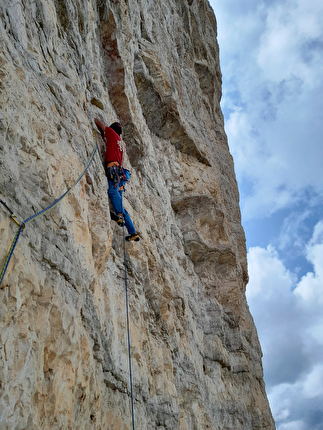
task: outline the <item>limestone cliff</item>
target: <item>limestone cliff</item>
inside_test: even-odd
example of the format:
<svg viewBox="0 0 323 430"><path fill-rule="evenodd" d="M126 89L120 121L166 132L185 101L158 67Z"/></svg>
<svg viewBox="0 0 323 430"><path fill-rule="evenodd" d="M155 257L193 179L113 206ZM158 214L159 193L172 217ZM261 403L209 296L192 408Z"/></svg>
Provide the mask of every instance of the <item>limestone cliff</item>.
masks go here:
<svg viewBox="0 0 323 430"><path fill-rule="evenodd" d="M118 119L123 123L128 155L125 165L133 172L125 197L125 204L141 236L140 242L126 244L134 395L135 428L141 430L192 429L275 429L264 388L260 348L255 327L245 299L245 287L248 279L245 240L240 218L238 191L220 110L221 84L215 17L207 0L2 0L0 4L0 195L21 221L49 205L72 185L86 164L94 145L92 129L94 115L109 124ZM101 154L97 153L86 175L67 197L51 211L29 223L22 233L0 290L0 429L50 430L55 429L131 429L122 236L122 230L110 220L108 195ZM0 261L1 267L17 228L4 207L0 207Z"/></svg>

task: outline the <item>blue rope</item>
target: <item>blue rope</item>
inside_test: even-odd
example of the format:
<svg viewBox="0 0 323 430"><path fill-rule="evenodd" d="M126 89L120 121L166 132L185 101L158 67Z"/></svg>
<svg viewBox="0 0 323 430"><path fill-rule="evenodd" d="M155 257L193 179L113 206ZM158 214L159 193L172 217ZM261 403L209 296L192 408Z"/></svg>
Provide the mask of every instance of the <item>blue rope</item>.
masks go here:
<svg viewBox="0 0 323 430"><path fill-rule="evenodd" d="M86 166L83 171L75 182L72 187L68 189L65 193L52 203L51 205L37 213L24 220L20 226L13 240L9 250L6 256L5 260L0 276L0 287L4 277L8 266L21 233L25 226L28 222L43 214L51 209L57 204L75 187L82 178L88 169L93 160L98 147L96 142L95 148Z"/></svg>
<svg viewBox="0 0 323 430"><path fill-rule="evenodd" d="M123 240L124 260L125 282L126 304L126 312L127 326L128 348L129 370L130 383L131 401L132 422L132 426L133 430L135 430L134 420L134 416L133 393L132 375L131 356L131 348L130 337L129 314L128 294L127 277L126 259L125 236L124 218L123 197L123 191L121 191L121 204L122 208L123 226Z"/></svg>
<svg viewBox="0 0 323 430"><path fill-rule="evenodd" d="M79 182L82 178L88 169L93 160L93 159L98 148L97 145L96 145L94 150L90 158L88 163L79 177L75 182L71 188L70 188L61 196L49 206L36 214L35 214L28 218L24 221L25 224L38 216L43 214L51 209L63 199Z"/></svg>
<svg viewBox="0 0 323 430"><path fill-rule="evenodd" d="M0 203L9 211L10 215L14 215L13 211L7 206L6 202L5 202L1 199L0 198Z"/></svg>
<svg viewBox="0 0 323 430"><path fill-rule="evenodd" d="M0 277L0 287L8 266L18 241L20 235L25 226L24 224L21 224L15 235L10 248L5 259L4 265L1 272Z"/></svg>

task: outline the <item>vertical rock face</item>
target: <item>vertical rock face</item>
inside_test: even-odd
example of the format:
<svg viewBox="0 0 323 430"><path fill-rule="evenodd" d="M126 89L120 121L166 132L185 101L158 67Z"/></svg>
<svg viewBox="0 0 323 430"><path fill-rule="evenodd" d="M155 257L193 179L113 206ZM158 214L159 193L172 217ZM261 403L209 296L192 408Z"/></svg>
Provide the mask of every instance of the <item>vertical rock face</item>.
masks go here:
<svg viewBox="0 0 323 430"><path fill-rule="evenodd" d="M126 165L133 173L125 197L125 205L142 237L139 243L126 243L133 380L135 428L151 430L174 429L275 429L264 389L260 348L255 327L245 299L245 287L248 279L244 233L241 225L238 193L232 158L228 149L220 107L221 83L215 18L207 0L16 0L2 0L0 7L0 195L21 221L45 208L71 187L86 164L94 146L91 124L95 115L107 123L120 120L124 126L124 139L127 145ZM93 163L78 185L52 210L30 222L22 233L0 289L0 429L131 429L122 230L110 221L106 179L100 154L96 154ZM17 229L2 205L0 211L0 262L1 266Z"/></svg>

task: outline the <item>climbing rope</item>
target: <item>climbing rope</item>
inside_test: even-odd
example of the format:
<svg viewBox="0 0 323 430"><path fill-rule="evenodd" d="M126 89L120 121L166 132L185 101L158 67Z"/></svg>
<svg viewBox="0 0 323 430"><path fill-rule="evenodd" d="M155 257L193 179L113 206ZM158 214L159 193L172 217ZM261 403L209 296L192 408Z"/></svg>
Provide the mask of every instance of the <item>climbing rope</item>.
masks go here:
<svg viewBox="0 0 323 430"><path fill-rule="evenodd" d="M5 274L11 258L13 254L15 248L18 241L19 237L21 233L24 228L24 224L21 224L19 228L15 235L9 250L6 256L2 270L0 276L0 286L1 286L3 278L4 278Z"/></svg>
<svg viewBox="0 0 323 430"><path fill-rule="evenodd" d="M129 371L130 384L131 404L132 422L132 426L133 430L135 430L134 421L134 416L133 393L132 373L131 358L131 349L130 336L129 313L128 293L127 278L126 258L125 235L124 210L123 205L123 190L121 193L121 202L123 221L123 241L124 261L125 283L126 305L126 317L127 327L128 349Z"/></svg>
<svg viewBox="0 0 323 430"><path fill-rule="evenodd" d="M3 267L1 271L0 278L0 287L1 285L7 269L20 235L22 231L25 227L27 223L39 216L43 215L56 206L63 198L67 196L78 183L82 178L88 169L93 160L93 159L98 148L96 133L94 129L93 131L95 142L95 147L88 161L86 166L80 175L71 187L61 196L51 204L51 205L26 219L20 224L15 220L15 215L1 199L1 203L8 209L11 214L11 218L15 221L19 228L15 235L5 259Z"/></svg>

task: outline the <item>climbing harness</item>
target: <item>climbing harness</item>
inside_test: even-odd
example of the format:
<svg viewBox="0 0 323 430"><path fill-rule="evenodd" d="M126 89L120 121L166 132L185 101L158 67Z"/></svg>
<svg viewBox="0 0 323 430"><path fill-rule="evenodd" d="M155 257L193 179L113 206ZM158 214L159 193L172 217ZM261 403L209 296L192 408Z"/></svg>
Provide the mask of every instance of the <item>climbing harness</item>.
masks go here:
<svg viewBox="0 0 323 430"><path fill-rule="evenodd" d="M88 169L92 162L96 152L98 148L96 134L95 130L93 130L94 137L95 141L95 147L88 161L86 166L80 175L74 183L71 188L70 188L61 196L51 204L51 205L37 213L24 220L21 224L16 220L16 216L10 209L6 204L6 203L1 200L1 202L11 214L11 219L20 227L16 233L12 242L9 250L5 258L4 264L0 276L0 287L4 277L10 261L19 238L22 231L25 227L27 223L31 221L37 217L44 214L50 210L58 204L63 198L67 196L78 183L82 178Z"/></svg>
<svg viewBox="0 0 323 430"><path fill-rule="evenodd" d="M109 164L105 164L105 170L106 176L108 180L114 182L114 186L117 187L120 181L121 180L125 182L127 182L130 180L131 172L127 169L124 168L117 163L113 164L111 163L107 163Z"/></svg>
<svg viewBox="0 0 323 430"><path fill-rule="evenodd" d="M125 239L125 231L124 222L123 224L123 239L124 261L125 283L126 306L126 317L127 327L128 349L129 370L130 386L131 403L132 421L132 429L135 430L134 421L134 416L133 393L132 373L131 358L131 349L130 336L129 313L128 293L127 278L126 256ZM123 204L123 191L121 194L121 197L122 215L124 211Z"/></svg>
<svg viewBox="0 0 323 430"><path fill-rule="evenodd" d="M109 165L110 163L106 165L105 170L106 175L108 180L113 182L115 187L119 186L118 185L118 184L123 177L123 168L118 164Z"/></svg>

